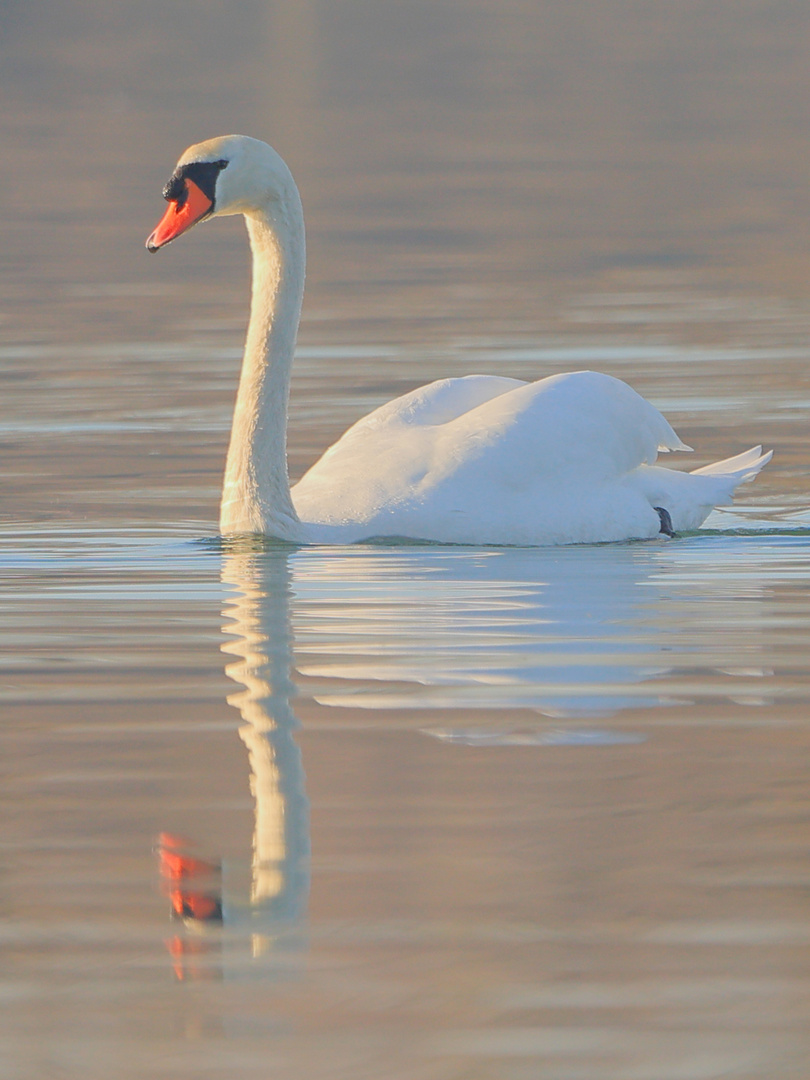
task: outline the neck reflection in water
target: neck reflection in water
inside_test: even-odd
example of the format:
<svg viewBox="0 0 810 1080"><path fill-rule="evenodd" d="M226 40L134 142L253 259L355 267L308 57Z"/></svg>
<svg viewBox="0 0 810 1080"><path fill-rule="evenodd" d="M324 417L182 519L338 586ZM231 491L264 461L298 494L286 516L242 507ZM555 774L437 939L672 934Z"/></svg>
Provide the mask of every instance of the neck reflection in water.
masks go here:
<svg viewBox="0 0 810 1080"><path fill-rule="evenodd" d="M292 678L292 634L290 622L290 573L286 551L232 553L226 558L222 580L239 591L225 613L232 621L222 629L236 639L222 646L222 652L239 658L225 667L226 674L245 688L229 696L226 701L241 713L244 723L238 731L248 750L251 774L250 784L255 803L251 903L254 916L272 920L294 920L302 913L308 891L309 815L301 753L292 736L298 724L290 702L296 690Z"/></svg>
<svg viewBox="0 0 810 1080"><path fill-rule="evenodd" d="M269 953L277 944L294 945L296 929L305 910L309 887L309 812L301 754L292 735L298 724L290 702L296 688L291 677L290 576L287 551L241 551L237 545L224 559L222 581L236 591L223 613L228 619L222 630L230 639L221 650L236 659L226 664L225 673L243 688L226 699L243 716L239 734L247 749L255 818L249 891L239 887L240 874L189 853L187 842L165 833L160 840L161 871L175 916L182 918L188 928L199 931L212 923L224 924L225 941L231 940L233 956L227 967L234 968L239 943L248 933L252 958ZM169 944L179 979L211 974L207 945L176 936Z"/></svg>

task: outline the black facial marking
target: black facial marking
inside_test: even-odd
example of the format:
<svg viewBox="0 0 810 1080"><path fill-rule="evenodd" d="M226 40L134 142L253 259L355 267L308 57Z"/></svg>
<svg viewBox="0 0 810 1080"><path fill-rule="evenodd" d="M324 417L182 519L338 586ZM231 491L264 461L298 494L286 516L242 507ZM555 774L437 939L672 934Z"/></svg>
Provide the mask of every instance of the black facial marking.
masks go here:
<svg viewBox="0 0 810 1080"><path fill-rule="evenodd" d="M224 158L213 162L192 162L177 169L163 189L164 200L177 202L178 208L182 207L187 197L186 178L191 179L212 202L212 212L214 208L216 183L220 172L229 164Z"/></svg>

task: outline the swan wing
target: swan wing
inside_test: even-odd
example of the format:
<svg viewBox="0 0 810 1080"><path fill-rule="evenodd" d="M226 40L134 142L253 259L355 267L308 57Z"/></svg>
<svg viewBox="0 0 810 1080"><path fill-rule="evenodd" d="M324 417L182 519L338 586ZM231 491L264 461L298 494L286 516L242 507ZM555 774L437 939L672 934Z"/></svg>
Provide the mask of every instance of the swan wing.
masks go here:
<svg viewBox="0 0 810 1080"><path fill-rule="evenodd" d="M296 510L303 521L339 525L357 522L363 526L385 509L413 497L435 466L437 437L461 417L467 416L494 399L527 385L524 381L494 376L473 375L435 381L384 404L356 422L333 444L292 489Z"/></svg>
<svg viewBox="0 0 810 1080"><path fill-rule="evenodd" d="M359 436L387 427L394 429L401 425L423 427L446 424L471 411L483 404L512 390L529 385L525 381L497 376L471 375L462 377L437 380L390 401L376 409L350 427L331 449L352 441Z"/></svg>
<svg viewBox="0 0 810 1080"><path fill-rule="evenodd" d="M552 376L515 389L465 413L436 435L442 447L434 466L443 471L473 464L499 471L502 480L523 487L541 479L544 483L592 485L621 477L643 464L653 464L659 451L688 450L659 411L625 383L611 376L587 371Z"/></svg>
<svg viewBox="0 0 810 1080"><path fill-rule="evenodd" d="M622 381L590 371L553 376L535 383L481 376L435 382L380 408L350 428L306 474L292 492L301 520L335 525L354 523L369 534L452 538L459 522L501 520L506 537L510 521L522 518L529 533L547 520L552 506L561 509L598 491L603 502L613 486L639 465L652 462L660 449L687 449L660 413Z"/></svg>

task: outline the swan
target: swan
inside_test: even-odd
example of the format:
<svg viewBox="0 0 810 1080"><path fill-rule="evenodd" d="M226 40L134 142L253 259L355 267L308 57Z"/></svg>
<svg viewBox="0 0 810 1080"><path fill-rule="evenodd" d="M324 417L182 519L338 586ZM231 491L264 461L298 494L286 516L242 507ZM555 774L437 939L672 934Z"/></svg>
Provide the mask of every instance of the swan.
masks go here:
<svg viewBox="0 0 810 1080"><path fill-rule="evenodd" d="M220 526L222 535L259 534L298 544L355 542L382 537L480 545L552 545L650 538L698 528L715 506L730 503L737 485L753 478L772 456L760 447L688 473L655 466L658 451L689 450L658 411L621 380L589 371L553 375L531 383L501 376L472 375L435 381L385 404L351 426L291 490L286 461L287 413L291 370L304 290L305 236L301 200L290 170L276 151L260 140L231 134L193 145L183 153L163 193L169 207L145 245L154 253L204 219L241 213L245 217L253 258L251 310L222 491Z"/></svg>

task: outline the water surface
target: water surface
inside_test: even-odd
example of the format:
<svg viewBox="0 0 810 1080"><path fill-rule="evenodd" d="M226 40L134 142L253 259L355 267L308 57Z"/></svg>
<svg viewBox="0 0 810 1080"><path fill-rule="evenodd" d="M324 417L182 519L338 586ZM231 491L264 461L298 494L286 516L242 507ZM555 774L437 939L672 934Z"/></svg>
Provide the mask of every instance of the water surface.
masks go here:
<svg viewBox="0 0 810 1080"><path fill-rule="evenodd" d="M0 296L2 749L0 1077L329 1077L350 1080L670 1080L804 1078L808 1056L808 551L808 278L808 21L803 3L471 3L180 3L44 2L1 8L4 165ZM331 549L221 543L216 536L218 492L246 316L247 248L238 222L213 222L152 260L142 246L161 209L160 189L185 144L232 129L273 140L301 182L310 235L308 289L293 386L289 466L295 479L349 423L378 404L433 378L484 371L526 379L590 366L628 380L666 413L701 464L762 442L776 451L771 466L698 533L667 541L551 550L379 545Z"/></svg>

